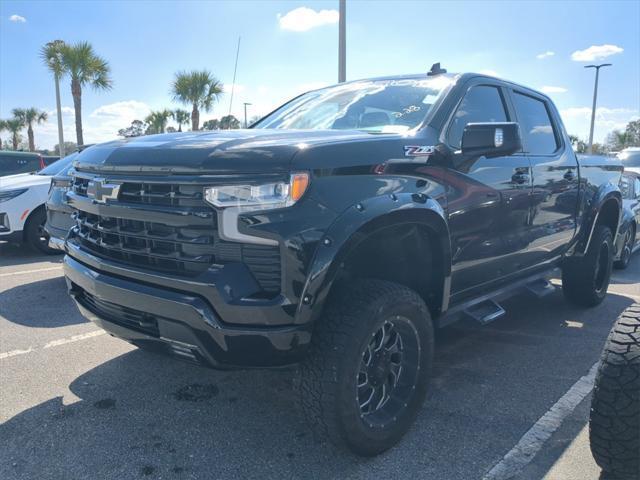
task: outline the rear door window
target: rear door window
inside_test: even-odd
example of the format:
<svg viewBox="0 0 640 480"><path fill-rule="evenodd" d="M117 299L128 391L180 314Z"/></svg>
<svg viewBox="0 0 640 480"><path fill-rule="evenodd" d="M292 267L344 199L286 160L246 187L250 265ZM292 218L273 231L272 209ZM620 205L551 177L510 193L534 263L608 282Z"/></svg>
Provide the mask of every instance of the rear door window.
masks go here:
<svg viewBox="0 0 640 480"><path fill-rule="evenodd" d="M468 123L491 122L506 122L508 119L503 99L499 89L493 86L479 85L471 88L467 93L457 108L450 126L448 134L448 141L450 145L457 148L461 148L461 142L464 129Z"/></svg>
<svg viewBox="0 0 640 480"><path fill-rule="evenodd" d="M558 148L557 138L551 118L545 102L525 94L514 92L513 98L515 106L525 151L530 154L535 155L546 155L554 153Z"/></svg>

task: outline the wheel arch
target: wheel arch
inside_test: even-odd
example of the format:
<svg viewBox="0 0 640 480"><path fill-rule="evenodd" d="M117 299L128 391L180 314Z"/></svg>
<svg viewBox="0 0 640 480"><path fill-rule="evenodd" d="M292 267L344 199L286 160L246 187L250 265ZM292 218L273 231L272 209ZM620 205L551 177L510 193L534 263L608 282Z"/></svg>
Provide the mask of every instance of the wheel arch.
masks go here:
<svg viewBox="0 0 640 480"><path fill-rule="evenodd" d="M438 202L427 196L408 193L381 197L375 197L351 206L338 217L327 231L319 245L309 268L297 313L297 322L302 323L315 320L321 315L325 302L335 285L345 275L345 269L365 246L386 246L388 252L393 250L382 240L392 232L401 232L411 237L412 241L425 238L420 235L427 235L430 256L433 261L433 268L424 274L431 276L429 281L434 281L437 289L437 298L429 298L427 302L434 316L447 309L448 304L451 268L451 252L449 232L444 211ZM424 265L419 257L415 263L416 267ZM424 248L424 243L418 243L417 248ZM374 249L368 253L380 252ZM371 258L373 263L379 258ZM375 277L383 280L388 278ZM407 255L416 250L410 250ZM433 280L434 274L438 278ZM405 254L404 261L408 258Z"/></svg>
<svg viewBox="0 0 640 480"><path fill-rule="evenodd" d="M23 224L22 237L23 242L27 241L28 226L33 219L36 213L42 211L46 212L46 204L42 203L44 204L39 205L31 210L28 214Z"/></svg>
<svg viewBox="0 0 640 480"><path fill-rule="evenodd" d="M616 244L617 240L619 226L621 225L622 207L622 198L621 193L618 187L610 183L600 187L590 202L588 202L588 207L585 211L581 231L584 232L576 245L575 254L581 256L587 253L596 225L604 225L610 228L613 236L613 243Z"/></svg>

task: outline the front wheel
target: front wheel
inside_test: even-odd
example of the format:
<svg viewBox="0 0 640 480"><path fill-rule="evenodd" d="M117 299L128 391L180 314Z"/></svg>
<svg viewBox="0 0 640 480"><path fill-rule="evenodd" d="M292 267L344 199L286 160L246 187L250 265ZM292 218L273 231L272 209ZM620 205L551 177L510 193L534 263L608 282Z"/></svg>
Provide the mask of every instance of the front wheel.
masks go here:
<svg viewBox="0 0 640 480"><path fill-rule="evenodd" d="M613 263L613 246L611 229L603 225L597 225L594 229L592 238L587 253L582 257L573 257L565 259L562 269L562 287L565 297L574 304L586 307L592 307L601 303L605 298L610 281Z"/></svg>
<svg viewBox="0 0 640 480"><path fill-rule="evenodd" d="M25 234L27 243L35 250L42 253L50 255L63 253L61 250L53 249L48 246L50 236L49 235L44 228L47 220L46 212L44 208L40 208L31 214L25 226Z"/></svg>
<svg viewBox="0 0 640 480"><path fill-rule="evenodd" d="M624 238L622 249L619 260L614 263L614 267L618 269L625 269L628 267L632 254L635 244L635 237L636 235L635 228L633 225L628 228Z"/></svg>
<svg viewBox="0 0 640 480"><path fill-rule="evenodd" d="M433 353L433 329L428 309L418 294L401 285L379 280L361 280L341 291L331 299L324 316L319 322L314 335L310 355L299 371L298 386L303 413L315 430L338 446L345 446L359 455L370 456L376 455L395 445L411 426L425 400Z"/></svg>

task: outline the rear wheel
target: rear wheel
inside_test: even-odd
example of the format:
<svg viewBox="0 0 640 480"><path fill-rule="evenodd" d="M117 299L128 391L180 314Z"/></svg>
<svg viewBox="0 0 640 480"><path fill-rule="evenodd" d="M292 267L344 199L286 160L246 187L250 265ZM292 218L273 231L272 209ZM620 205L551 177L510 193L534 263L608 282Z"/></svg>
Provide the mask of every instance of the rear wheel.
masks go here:
<svg viewBox="0 0 640 480"><path fill-rule="evenodd" d="M635 304L625 310L613 326L602 353L601 362L596 376L590 415L590 444L592 453L597 463L611 479L640 479L640 304Z"/></svg>
<svg viewBox="0 0 640 480"><path fill-rule="evenodd" d="M362 280L343 290L331 300L324 317L318 323L309 357L301 367L297 383L303 412L313 428L336 445L345 446L358 454L368 456L379 454L396 444L412 424L425 399L433 352L433 330L428 309L419 295L404 286L380 280Z"/></svg>
<svg viewBox="0 0 640 480"><path fill-rule="evenodd" d="M25 227L25 234L27 243L36 251L47 254L59 254L63 253L61 250L53 249L48 246L50 235L45 231L46 216L46 212L44 208L39 208L30 215Z"/></svg>
<svg viewBox="0 0 640 480"><path fill-rule="evenodd" d="M635 244L635 239L636 233L634 224L633 226L632 224L625 234L623 245L619 260L614 263L614 267L618 269L625 269L628 267L632 254Z"/></svg>
<svg viewBox="0 0 640 480"><path fill-rule="evenodd" d="M565 297L574 304L586 307L592 307L601 303L605 298L609 284L613 263L613 247L611 230L603 225L597 225L594 229L593 235L587 253L582 257L573 257L565 259L562 269L562 286Z"/></svg>

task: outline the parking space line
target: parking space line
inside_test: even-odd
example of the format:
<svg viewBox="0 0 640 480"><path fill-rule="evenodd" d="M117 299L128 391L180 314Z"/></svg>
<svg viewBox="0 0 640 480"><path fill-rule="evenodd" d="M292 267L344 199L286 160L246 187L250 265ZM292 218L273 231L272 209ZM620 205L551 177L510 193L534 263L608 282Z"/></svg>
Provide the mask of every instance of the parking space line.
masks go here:
<svg viewBox="0 0 640 480"><path fill-rule="evenodd" d="M18 275L25 274L37 273L49 271L59 270L63 269L61 265L58 266L39 269L27 270L5 273L0 273L0 277L5 277Z"/></svg>
<svg viewBox="0 0 640 480"><path fill-rule="evenodd" d="M581 377L520 439L518 443L484 476L482 480L505 480L513 478L528 464L532 461L535 456L541 449L545 443L560 426L565 418L572 413L577 406L593 389L595 376L599 362L596 362L585 376Z"/></svg>
<svg viewBox="0 0 640 480"><path fill-rule="evenodd" d="M25 354L37 351L37 350L46 349L62 345L92 338L102 335L106 333L104 330L95 330L84 334L80 334L56 340L50 341L40 348L29 347L28 349L22 350L16 350L0 353L0 360L11 357Z"/></svg>

